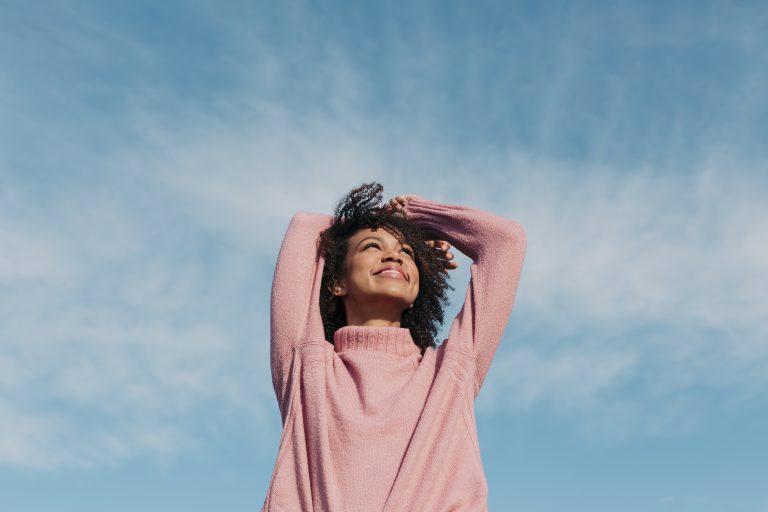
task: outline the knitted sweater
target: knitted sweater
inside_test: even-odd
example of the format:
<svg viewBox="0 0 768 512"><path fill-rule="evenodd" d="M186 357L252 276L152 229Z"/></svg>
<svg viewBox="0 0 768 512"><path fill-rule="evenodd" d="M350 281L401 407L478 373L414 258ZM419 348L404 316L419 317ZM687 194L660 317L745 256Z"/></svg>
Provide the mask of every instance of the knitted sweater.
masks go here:
<svg viewBox="0 0 768 512"><path fill-rule="evenodd" d="M283 429L274 470L262 511L398 512L417 511L442 512L486 511L488 488L481 460L475 420L474 403L511 313L526 249L526 237L521 224L474 208L436 203L411 194L405 208L406 218L424 228L431 238L446 240L472 260L471 277L463 307L452 322L447 341L422 353L407 328L356 326L344 326L335 332L333 345L325 340L319 306L323 257L316 258L316 241L320 232L330 225L331 216L298 212L291 220L278 257L272 289L271 316L271 362L273 382L283 422Z"/></svg>

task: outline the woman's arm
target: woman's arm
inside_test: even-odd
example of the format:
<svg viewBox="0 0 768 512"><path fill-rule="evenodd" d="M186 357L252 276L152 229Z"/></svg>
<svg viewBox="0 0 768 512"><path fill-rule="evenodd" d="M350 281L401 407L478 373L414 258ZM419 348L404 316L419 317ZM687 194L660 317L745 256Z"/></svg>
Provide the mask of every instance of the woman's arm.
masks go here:
<svg viewBox="0 0 768 512"><path fill-rule="evenodd" d="M519 282L527 243L525 232L520 224L493 214L468 207L436 203L414 195L406 195L404 210L406 218L425 229L429 238L444 239L473 261L470 270L471 277L464 304L452 323L449 336L450 342L472 351L476 364L475 396L479 392L510 316Z"/></svg>
<svg viewBox="0 0 768 512"><path fill-rule="evenodd" d="M278 257L272 286L271 301L271 344L270 348L272 376L274 388L283 418L285 418L294 348L305 336L311 319L312 301L315 292L314 286L320 263L317 257L317 242L320 232L329 227L332 217L326 215L306 213L298 213L293 216L284 237Z"/></svg>

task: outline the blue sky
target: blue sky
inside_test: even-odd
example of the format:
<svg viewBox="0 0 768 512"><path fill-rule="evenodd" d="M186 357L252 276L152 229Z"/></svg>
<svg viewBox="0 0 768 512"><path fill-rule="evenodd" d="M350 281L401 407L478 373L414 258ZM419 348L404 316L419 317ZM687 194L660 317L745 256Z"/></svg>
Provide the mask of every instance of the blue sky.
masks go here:
<svg viewBox="0 0 768 512"><path fill-rule="evenodd" d="M388 197L404 193L485 209L523 223L529 246L514 312L476 406L491 509L542 512L687 511L764 512L768 510L768 257L768 96L768 8L759 2L360 2L0 2L0 511L256 511L264 502L281 428L268 367L269 291L277 251L290 218L297 210L330 213L340 196L364 181L380 181ZM469 261L460 255L449 319L458 311L468 279Z"/></svg>

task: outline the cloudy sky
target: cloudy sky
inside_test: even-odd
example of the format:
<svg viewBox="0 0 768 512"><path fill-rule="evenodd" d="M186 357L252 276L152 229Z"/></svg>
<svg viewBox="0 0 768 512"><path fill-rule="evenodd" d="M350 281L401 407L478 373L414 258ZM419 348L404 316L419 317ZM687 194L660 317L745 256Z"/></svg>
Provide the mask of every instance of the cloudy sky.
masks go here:
<svg viewBox="0 0 768 512"><path fill-rule="evenodd" d="M282 426L268 371L269 294L277 251L290 218L297 211L331 213L340 196L363 182L380 181L387 197L410 192L440 202L476 207L519 221L527 231L528 249L515 308L476 406L491 509L541 512L768 511L768 123L768 7L760 1L472 2L135 2L1 0L0 5L0 508L4 511L254 511L263 505ZM449 319L459 311L469 277L469 259L459 255Z"/></svg>

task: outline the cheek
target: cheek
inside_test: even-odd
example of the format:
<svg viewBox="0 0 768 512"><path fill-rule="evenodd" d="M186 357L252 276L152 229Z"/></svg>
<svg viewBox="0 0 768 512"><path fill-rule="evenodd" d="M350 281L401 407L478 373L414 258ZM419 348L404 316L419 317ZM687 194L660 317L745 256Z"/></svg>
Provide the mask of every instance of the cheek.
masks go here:
<svg viewBox="0 0 768 512"><path fill-rule="evenodd" d="M345 278L347 283L355 283L364 281L368 276L368 267L364 258L360 257L350 258L347 262L345 268Z"/></svg>

